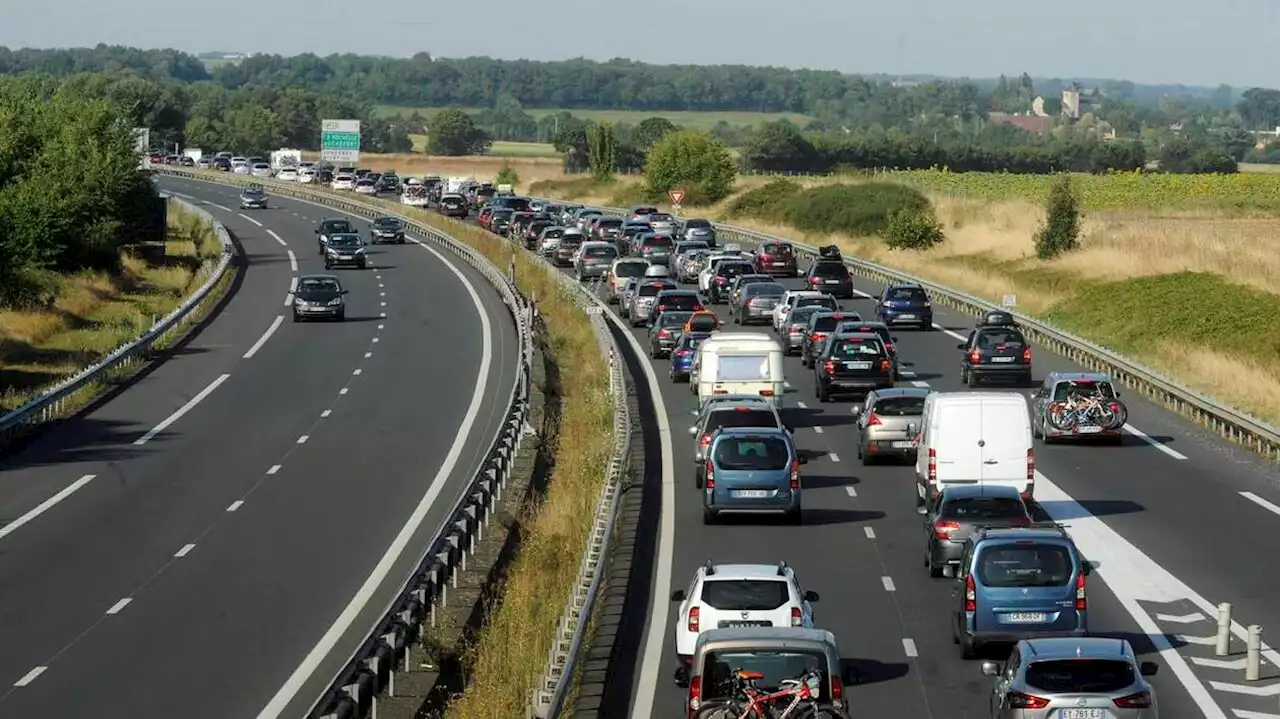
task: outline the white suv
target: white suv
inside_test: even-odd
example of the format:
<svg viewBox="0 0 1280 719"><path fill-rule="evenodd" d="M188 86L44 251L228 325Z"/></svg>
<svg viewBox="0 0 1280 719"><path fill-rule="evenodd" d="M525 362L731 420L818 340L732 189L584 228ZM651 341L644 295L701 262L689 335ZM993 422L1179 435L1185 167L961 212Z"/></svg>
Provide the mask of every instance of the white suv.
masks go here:
<svg viewBox="0 0 1280 719"><path fill-rule="evenodd" d="M811 603L819 600L817 593L803 590L790 567L784 562L775 565L761 564L715 564L709 561L698 569L688 589L674 591L670 600L680 602L675 629L676 650L681 662L688 662L692 656L699 634L707 629L760 626L814 628Z"/></svg>

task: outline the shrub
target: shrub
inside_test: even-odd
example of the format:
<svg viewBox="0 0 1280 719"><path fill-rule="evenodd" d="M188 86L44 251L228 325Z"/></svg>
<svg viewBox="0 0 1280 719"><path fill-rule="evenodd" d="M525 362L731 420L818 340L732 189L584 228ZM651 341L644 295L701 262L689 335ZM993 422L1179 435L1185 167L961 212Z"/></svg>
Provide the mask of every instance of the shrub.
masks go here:
<svg viewBox="0 0 1280 719"><path fill-rule="evenodd" d="M801 231L839 233L855 236L879 235L885 231L890 213L901 210L925 211L932 209L929 201L923 194L909 187L893 183L871 182L873 183L824 186L803 191L787 202L784 220Z"/></svg>
<svg viewBox="0 0 1280 719"><path fill-rule="evenodd" d="M666 133L653 147L645 157L645 173L648 193L651 199L660 200L665 198L668 191L674 189L686 190L684 204L693 205L714 203L727 197L732 191L737 171L732 157L725 145L696 130Z"/></svg>
<svg viewBox="0 0 1280 719"><path fill-rule="evenodd" d="M1046 203L1046 222L1036 233L1034 238L1038 257L1042 259L1052 259L1065 252L1073 251L1078 248L1081 219L1079 201L1074 193L1069 175L1062 175L1053 185Z"/></svg>
<svg viewBox="0 0 1280 719"><path fill-rule="evenodd" d="M745 217L763 219L782 220L785 214L786 203L801 193L802 188L798 183L785 179L778 179L740 195L731 202L725 212L726 218Z"/></svg>
<svg viewBox="0 0 1280 719"><path fill-rule="evenodd" d="M518 175L508 162L504 163L496 175L494 182L495 185L508 184L515 186L518 182Z"/></svg>
<svg viewBox="0 0 1280 719"><path fill-rule="evenodd" d="M885 230L883 235L888 246L893 249L918 250L927 250L944 240L943 228L932 209L920 210L903 209L892 211L889 215Z"/></svg>

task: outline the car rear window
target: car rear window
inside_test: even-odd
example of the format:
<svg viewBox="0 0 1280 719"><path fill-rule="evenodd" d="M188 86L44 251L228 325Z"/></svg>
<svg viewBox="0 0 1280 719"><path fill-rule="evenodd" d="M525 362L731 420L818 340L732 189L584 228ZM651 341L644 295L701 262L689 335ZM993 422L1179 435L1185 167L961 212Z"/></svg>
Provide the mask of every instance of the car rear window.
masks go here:
<svg viewBox="0 0 1280 719"><path fill-rule="evenodd" d="M790 313L789 320L792 324L806 324L812 315L822 310L822 307L803 307L795 309Z"/></svg>
<svg viewBox="0 0 1280 719"><path fill-rule="evenodd" d="M791 458L787 443L779 437L725 437L716 443L714 458L716 466L726 470L781 470L789 465Z"/></svg>
<svg viewBox="0 0 1280 719"><path fill-rule="evenodd" d="M688 294L680 294L678 295L669 295L662 298L662 303L668 308L672 309L693 310L699 306L700 302L696 295Z"/></svg>
<svg viewBox="0 0 1280 719"><path fill-rule="evenodd" d="M584 252L584 256L596 258L602 257L613 258L618 255L616 248L609 246L590 247Z"/></svg>
<svg viewBox="0 0 1280 719"><path fill-rule="evenodd" d="M659 327L682 327L685 322L692 316L692 312L672 311L667 310L661 313L658 320Z"/></svg>
<svg viewBox="0 0 1280 719"><path fill-rule="evenodd" d="M1031 687L1050 693L1108 693L1117 692L1133 685L1136 679L1132 664L1123 660L1087 659L1082 658L1031 662L1026 671L1026 683Z"/></svg>
<svg viewBox="0 0 1280 719"><path fill-rule="evenodd" d="M672 216L664 213L651 213L647 216L650 223L655 222L664 223L673 221Z"/></svg>
<svg viewBox="0 0 1280 719"><path fill-rule="evenodd" d="M979 334L978 341L978 347L985 349L990 349L1001 345L1014 348L1021 348L1025 343L1023 338L1018 332L1011 330L985 330Z"/></svg>
<svg viewBox="0 0 1280 719"><path fill-rule="evenodd" d="M815 265L813 269L813 275L826 278L831 277L844 277L849 276L849 269L842 264L834 262L822 262Z"/></svg>
<svg viewBox="0 0 1280 719"><path fill-rule="evenodd" d="M777 244L775 245L767 245L762 248L762 252L765 254L777 256L788 256L794 253L790 245L782 244Z"/></svg>
<svg viewBox="0 0 1280 719"><path fill-rule="evenodd" d="M579 247L583 243L583 239L581 235L573 234L575 235L562 235L559 247L562 249L566 249Z"/></svg>
<svg viewBox="0 0 1280 719"><path fill-rule="evenodd" d="M685 226L686 229L702 229L711 227L710 221L703 219L693 219L686 221Z"/></svg>
<svg viewBox="0 0 1280 719"><path fill-rule="evenodd" d="M897 288L890 291L888 299L895 301L923 301L927 300L927 296L923 290L919 288Z"/></svg>
<svg viewBox="0 0 1280 719"><path fill-rule="evenodd" d="M720 355L718 362L718 381L758 381L767 380L770 376L769 357L765 355Z"/></svg>
<svg viewBox="0 0 1280 719"><path fill-rule="evenodd" d="M1069 551L1060 544L1034 543L1002 544L983 548L979 557L977 573L983 585L990 587L1033 587L1065 585L1073 576L1073 567Z"/></svg>
<svg viewBox="0 0 1280 719"><path fill-rule="evenodd" d="M646 262L626 262L615 265L614 274L618 277L625 277L629 278L638 277L642 277L644 273L650 265Z"/></svg>
<svg viewBox="0 0 1280 719"><path fill-rule="evenodd" d="M743 294L750 296L771 295L781 297L786 291L786 287L779 283L766 281L752 280L746 284L743 289Z"/></svg>
<svg viewBox="0 0 1280 719"><path fill-rule="evenodd" d="M830 670L824 654L793 649L783 649L771 650L763 647L756 651L707 652L704 656L702 674L703 700L729 699L733 691L732 674L737 669L758 672L765 675L755 683L758 688L768 691L777 690L784 680L794 679L810 671L819 672L821 679L819 683L818 702L829 701Z"/></svg>
<svg viewBox="0 0 1280 719"><path fill-rule="evenodd" d="M1105 399L1115 399L1115 390L1110 382L1097 382L1080 381L1076 382L1061 382L1054 389L1054 399L1059 401L1066 400L1073 393L1085 396L1100 396Z"/></svg>
<svg viewBox="0 0 1280 719"><path fill-rule="evenodd" d="M562 237L564 233L564 229L559 227L550 227L543 231L542 238L545 239L553 239Z"/></svg>
<svg viewBox="0 0 1280 719"><path fill-rule="evenodd" d="M832 309L839 309L838 302L833 298L829 296L821 297L805 297L797 298L796 307L826 307Z"/></svg>
<svg viewBox="0 0 1280 719"><path fill-rule="evenodd" d="M830 332L835 329L844 318L837 315L824 315L813 319L813 330L820 332Z"/></svg>
<svg viewBox="0 0 1280 719"><path fill-rule="evenodd" d="M731 278L742 274L751 273L754 269L750 264L739 262L722 262L717 265L717 275Z"/></svg>
<svg viewBox="0 0 1280 719"><path fill-rule="evenodd" d="M655 297L658 293L666 290L673 289L673 287L667 284L661 283L650 283L642 285L639 289L639 295L645 297Z"/></svg>
<svg viewBox="0 0 1280 719"><path fill-rule="evenodd" d="M674 243L671 237L663 236L655 236L647 239L642 243L645 248L655 247L671 247Z"/></svg>
<svg viewBox="0 0 1280 719"><path fill-rule="evenodd" d="M742 408L736 408L714 411L708 418L704 432L708 433L724 427L777 427L778 423L774 414L770 410Z"/></svg>
<svg viewBox="0 0 1280 719"><path fill-rule="evenodd" d="M917 416L922 414L925 401L924 397L887 397L876 400L873 410L878 415L889 417Z"/></svg>
<svg viewBox="0 0 1280 719"><path fill-rule="evenodd" d="M847 339L839 341L833 348L831 355L836 359L864 360L879 357L882 352L879 342L867 339Z"/></svg>
<svg viewBox="0 0 1280 719"><path fill-rule="evenodd" d="M603 228L617 228L621 227L623 221L620 219L603 219L598 222L598 227Z"/></svg>
<svg viewBox="0 0 1280 719"><path fill-rule="evenodd" d="M756 579L748 580L738 579L704 580L700 599L701 603L718 610L738 610L763 611L776 609L789 602L789 594L787 582L781 578L776 580L768 579L764 580Z"/></svg>
<svg viewBox="0 0 1280 719"><path fill-rule="evenodd" d="M971 497L945 501L942 510L942 516L947 519L974 520L1026 519L1026 508L1020 500L1009 497L1004 498L994 497Z"/></svg>

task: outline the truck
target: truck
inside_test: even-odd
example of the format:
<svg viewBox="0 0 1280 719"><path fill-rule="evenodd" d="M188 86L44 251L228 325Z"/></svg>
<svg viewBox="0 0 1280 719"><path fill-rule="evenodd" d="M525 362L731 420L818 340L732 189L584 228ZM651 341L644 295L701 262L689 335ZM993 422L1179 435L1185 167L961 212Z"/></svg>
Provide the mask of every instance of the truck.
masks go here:
<svg viewBox="0 0 1280 719"><path fill-rule="evenodd" d="M302 152L296 149L282 148L271 153L271 168L275 172L287 167L297 169L302 161Z"/></svg>
<svg viewBox="0 0 1280 719"><path fill-rule="evenodd" d="M445 183L444 194L459 193L466 184L472 180L470 178L461 176L452 176L447 179Z"/></svg>
<svg viewBox="0 0 1280 719"><path fill-rule="evenodd" d="M183 151L183 155L191 159L193 163L198 164L203 157L203 150L200 148L185 148Z"/></svg>

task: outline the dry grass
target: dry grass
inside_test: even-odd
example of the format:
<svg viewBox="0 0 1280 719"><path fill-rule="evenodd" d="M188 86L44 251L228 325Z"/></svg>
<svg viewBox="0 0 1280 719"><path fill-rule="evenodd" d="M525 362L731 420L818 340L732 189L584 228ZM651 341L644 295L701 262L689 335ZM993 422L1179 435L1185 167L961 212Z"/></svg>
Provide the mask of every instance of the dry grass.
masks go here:
<svg viewBox="0 0 1280 719"><path fill-rule="evenodd" d="M39 393L42 388L62 380L148 329L159 318L173 310L188 293L203 283L202 264L220 255L221 247L214 233L197 218L171 206L169 213L170 238L163 246L137 246L124 249L117 273L89 272L51 278L54 299L46 309L0 310L0 412L18 407Z"/></svg>

